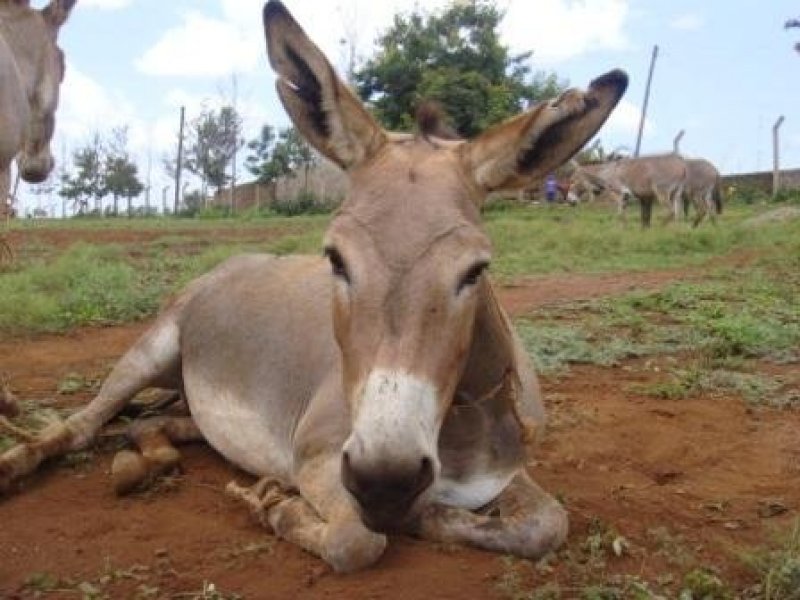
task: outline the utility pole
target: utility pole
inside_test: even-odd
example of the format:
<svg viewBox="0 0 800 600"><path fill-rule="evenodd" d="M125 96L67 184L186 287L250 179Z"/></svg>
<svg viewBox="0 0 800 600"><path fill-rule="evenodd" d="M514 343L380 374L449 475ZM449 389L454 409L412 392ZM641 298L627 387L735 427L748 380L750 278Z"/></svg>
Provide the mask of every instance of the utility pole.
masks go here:
<svg viewBox="0 0 800 600"><path fill-rule="evenodd" d="M162 216L166 216L168 208L167 207L167 193L169 190L170 185L167 185L162 188Z"/></svg>
<svg viewBox="0 0 800 600"><path fill-rule="evenodd" d="M147 175L147 184L145 192L145 216L148 217L150 216L151 195L151 190L152 180L151 176L152 172L152 148L150 144L148 144L148 152Z"/></svg>
<svg viewBox="0 0 800 600"><path fill-rule="evenodd" d="M685 133L685 130L680 130L678 134L676 136L673 141L673 153L675 154L679 154L679 145Z"/></svg>
<svg viewBox="0 0 800 600"><path fill-rule="evenodd" d="M239 135L238 118L238 109L237 105L238 97L238 79L235 72L232 77L232 88L233 96L232 100L233 108L233 129L231 133L233 137L232 171L232 175L230 193L230 203L231 215L234 215L236 211L236 202L235 198L237 173L237 155Z"/></svg>
<svg viewBox="0 0 800 600"><path fill-rule="evenodd" d="M179 134L178 147L175 176L174 214L174 216L177 216L179 211L180 193L180 187L183 159L183 145L184 137L185 115L185 107L181 106L180 113L180 119Z"/></svg>
<svg viewBox="0 0 800 600"><path fill-rule="evenodd" d="M658 45L654 45L650 65L648 77L646 85L645 94L641 117L638 132L636 144L634 153L634 157L638 157L640 153L641 142L649 100L651 86L653 74L658 53Z"/></svg>
<svg viewBox="0 0 800 600"><path fill-rule="evenodd" d="M773 175L772 194L774 198L778 194L780 187L780 159L779 136L779 129L784 121L784 117L782 114L777 120L773 126Z"/></svg>

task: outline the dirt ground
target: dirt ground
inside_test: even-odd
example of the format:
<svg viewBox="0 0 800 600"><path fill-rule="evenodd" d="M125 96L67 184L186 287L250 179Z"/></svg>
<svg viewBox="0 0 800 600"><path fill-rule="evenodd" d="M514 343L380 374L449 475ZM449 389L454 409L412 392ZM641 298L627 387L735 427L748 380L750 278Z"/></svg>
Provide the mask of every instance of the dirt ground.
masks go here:
<svg viewBox="0 0 800 600"><path fill-rule="evenodd" d="M108 475L113 452L101 449L79 464L50 466L26 481L19 492L0 500L0 598L32 598L47 585L43 574L65 582L40 597L79 598L73 587L83 581L84 598L101 589L110 598L216 598L204 585L213 583L219 591L248 598L508 598L511 571L525 591L552 580L569 589L571 562L563 555L544 568L468 548L443 546L405 538L393 539L384 558L369 572L337 577L321 561L270 535L221 492L228 480L251 481L204 445L185 446L183 475L161 482L152 490L124 498L114 496ZM666 400L637 395L630 386L658 379L658 364L632 361L615 368L573 367L568 376L543 382L553 424L529 464L532 475L547 489L562 497L572 518L568 552L578 556L589 535L603 522L628 541L623 557L608 556L607 572L633 574L651 582L667 573L681 574L684 564L715 566L726 581L745 586L753 577L737 556L742 549L768 543L775 533L788 528L800 507L800 413L752 411L740 398L717 397ZM100 377L148 325L144 324L84 330L65 335L0 341L0 368L19 397L63 406L89 401L88 391L69 396L57 395L58 383L71 373ZM592 276L566 275L529 279L501 290L501 301L517 316L542 305L660 286L695 273L673 272Z"/></svg>

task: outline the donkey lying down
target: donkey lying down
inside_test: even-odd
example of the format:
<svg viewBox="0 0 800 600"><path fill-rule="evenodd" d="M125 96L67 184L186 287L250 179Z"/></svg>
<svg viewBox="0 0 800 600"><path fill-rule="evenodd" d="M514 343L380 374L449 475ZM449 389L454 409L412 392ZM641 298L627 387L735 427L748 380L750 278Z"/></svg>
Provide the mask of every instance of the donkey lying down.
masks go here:
<svg viewBox="0 0 800 600"><path fill-rule="evenodd" d="M234 258L190 284L118 363L90 405L42 432L36 441L15 447L0 458L0 487L8 487L47 458L87 446L136 393L150 385L183 390L192 417L156 419L135 424L130 435L141 451L120 454L112 467L118 488L127 488L145 474L178 462L172 443L203 438L230 461L262 479L251 489L228 486L278 535L318 555L340 572L366 567L382 556L388 532L405 532L433 540L464 543L526 557L538 557L562 544L567 533L567 515L557 501L535 484L526 472L526 445L545 421L537 380L484 271L491 259L491 245L480 224L480 206L488 191L521 186L562 164L595 134L626 89L626 74L615 70L595 80L586 93L572 90L496 127L471 142L440 140L429 122L417 136L382 131L279 1L265 5L264 20L270 61L278 75L277 90L291 118L309 142L348 172L351 192L325 233L324 258L251 255Z"/></svg>

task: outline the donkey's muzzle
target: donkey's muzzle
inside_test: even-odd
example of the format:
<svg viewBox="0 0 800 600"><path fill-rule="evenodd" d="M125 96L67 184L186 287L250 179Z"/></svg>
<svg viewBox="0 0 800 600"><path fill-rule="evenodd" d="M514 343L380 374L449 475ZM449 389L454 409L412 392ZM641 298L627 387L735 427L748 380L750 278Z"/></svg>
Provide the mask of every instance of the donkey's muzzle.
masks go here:
<svg viewBox="0 0 800 600"><path fill-rule="evenodd" d="M23 154L18 155L18 161L20 176L26 183L36 184L44 182L48 177L55 165L55 161L49 152L44 152L34 157L28 157Z"/></svg>
<svg viewBox="0 0 800 600"><path fill-rule="evenodd" d="M399 465L377 467L373 465L361 464L345 451L342 456L342 483L357 502L365 525L372 530L380 532L388 532L399 529L409 517L415 501L434 482L434 471L433 460L425 455L417 461L406 461Z"/></svg>

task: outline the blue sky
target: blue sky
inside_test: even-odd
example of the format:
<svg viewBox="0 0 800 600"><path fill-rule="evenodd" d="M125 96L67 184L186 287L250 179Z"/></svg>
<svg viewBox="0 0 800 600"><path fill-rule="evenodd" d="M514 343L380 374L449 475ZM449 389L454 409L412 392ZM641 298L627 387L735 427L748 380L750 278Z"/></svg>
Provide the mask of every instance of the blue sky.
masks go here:
<svg viewBox="0 0 800 600"><path fill-rule="evenodd" d="M769 169L772 163L771 128L779 114L787 118L781 130L783 166L800 168L800 55L792 48L800 38L800 29L784 30L782 25L789 17L800 17L800 2L785 0L706 0L497 0L508 13L502 27L502 40L516 52L533 50L532 68L552 70L575 86L584 87L593 77L616 66L627 70L632 81L625 98L599 135L606 148L634 146L652 46L660 47L654 78L642 153L668 151L678 130L687 130L680 149L687 155L707 157L725 173ZM282 127L289 123L274 93L274 79L266 62L260 16L262 0L80 0L59 38L68 63L53 151L59 159L87 141L96 131L105 136L114 126L128 125L131 149L146 179L148 156L151 161L150 180L155 198L169 182L161 166L162 158L175 144L179 106L185 105L190 119L204 103L212 107L232 98L232 80L237 77L237 103L245 118L245 136L254 138L263 122ZM393 13L412 9L415 0L284 0L287 6L338 68L344 65L343 37L354 41L359 57L370 56L376 34L390 24ZM416 2L431 9L444 5L446 0ZM39 202L24 192L26 209Z"/></svg>

